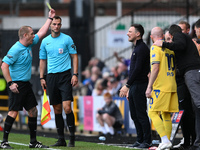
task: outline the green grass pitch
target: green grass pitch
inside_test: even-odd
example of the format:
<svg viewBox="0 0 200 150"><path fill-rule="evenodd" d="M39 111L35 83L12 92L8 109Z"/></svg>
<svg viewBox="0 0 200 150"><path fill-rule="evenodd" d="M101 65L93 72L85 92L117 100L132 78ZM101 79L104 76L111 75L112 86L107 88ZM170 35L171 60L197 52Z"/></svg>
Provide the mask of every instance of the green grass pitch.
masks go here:
<svg viewBox="0 0 200 150"><path fill-rule="evenodd" d="M65 149L80 150L120 150L127 150L127 148L123 147L109 146L101 144L86 142L76 141L75 145L76 146L71 148L65 147L51 147L47 149L52 150L61 150ZM28 145L30 140L30 136L26 134L16 134L11 132L9 136L9 144L16 149L20 150L25 149L29 149ZM55 143L56 141L56 139L55 138L51 138L39 136L37 136L37 140L41 142L45 145L51 145ZM2 140L3 136L3 132L0 132L0 141ZM68 142L68 140L65 141Z"/></svg>

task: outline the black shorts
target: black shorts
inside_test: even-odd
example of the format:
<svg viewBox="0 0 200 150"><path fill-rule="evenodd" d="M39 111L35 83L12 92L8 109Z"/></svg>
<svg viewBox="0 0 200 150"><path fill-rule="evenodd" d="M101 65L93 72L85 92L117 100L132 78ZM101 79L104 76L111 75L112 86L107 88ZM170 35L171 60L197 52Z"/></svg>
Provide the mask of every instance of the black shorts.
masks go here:
<svg viewBox="0 0 200 150"><path fill-rule="evenodd" d="M8 88L9 98L9 111L13 110L14 111L18 111L23 110L23 106L27 111L36 106L37 106L38 103L37 102L34 94L32 89L32 85L28 82L26 82L16 81L14 82L18 84L18 89L19 93L16 94L16 93L11 92L10 88L9 90Z"/></svg>
<svg viewBox="0 0 200 150"><path fill-rule="evenodd" d="M118 121L116 121L113 126L113 128L121 128L122 127L122 123Z"/></svg>
<svg viewBox="0 0 200 150"><path fill-rule="evenodd" d="M62 104L63 101L69 101L67 100L73 101L72 90L71 78L72 78L71 74L71 70L66 71L61 73L51 73L47 75L47 88L50 100L50 104L53 105Z"/></svg>

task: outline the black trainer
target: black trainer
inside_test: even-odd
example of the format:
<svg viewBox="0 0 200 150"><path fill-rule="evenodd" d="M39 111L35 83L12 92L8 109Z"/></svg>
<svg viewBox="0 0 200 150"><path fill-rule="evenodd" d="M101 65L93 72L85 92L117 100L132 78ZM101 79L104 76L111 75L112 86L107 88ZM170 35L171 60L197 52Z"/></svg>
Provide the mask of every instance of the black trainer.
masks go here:
<svg viewBox="0 0 200 150"><path fill-rule="evenodd" d="M68 147L75 147L75 136L70 136L70 141L69 139Z"/></svg>
<svg viewBox="0 0 200 150"><path fill-rule="evenodd" d="M66 142L65 139L58 139L58 141L54 144L49 146L53 147L60 146L64 146L65 147L66 146Z"/></svg>
<svg viewBox="0 0 200 150"><path fill-rule="evenodd" d="M1 144L0 148L5 149L13 149L13 147L12 147L7 143L9 142L1 142Z"/></svg>
<svg viewBox="0 0 200 150"><path fill-rule="evenodd" d="M138 147L141 143L137 141L133 144L126 147L131 148L133 148Z"/></svg>
<svg viewBox="0 0 200 150"><path fill-rule="evenodd" d="M146 143L142 143L136 148L148 148L152 146L152 144Z"/></svg>
<svg viewBox="0 0 200 150"><path fill-rule="evenodd" d="M29 143L29 148L49 148L49 146L44 145L40 142L36 141L38 142L33 143Z"/></svg>

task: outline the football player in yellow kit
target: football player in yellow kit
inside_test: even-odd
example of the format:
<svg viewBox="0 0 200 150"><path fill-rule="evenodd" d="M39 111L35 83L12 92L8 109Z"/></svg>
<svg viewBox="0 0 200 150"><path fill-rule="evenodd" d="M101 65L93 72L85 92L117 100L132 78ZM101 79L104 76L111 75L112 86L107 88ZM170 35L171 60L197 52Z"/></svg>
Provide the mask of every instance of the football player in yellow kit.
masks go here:
<svg viewBox="0 0 200 150"><path fill-rule="evenodd" d="M172 147L172 144L169 139L170 139L171 132L172 128L171 116L170 112L177 112L179 111L178 106L177 87L175 79L175 57L174 52L166 48L164 49L160 47L153 45L150 50L151 72L149 79L149 81L146 92L146 98L150 98L149 105L149 110L148 114L152 121L158 133L161 138L161 142L158 147L158 150L169 149ZM163 36L163 31L160 27L156 27L151 30L151 34L150 36L153 42L154 42L158 40L163 40L164 34ZM161 112L162 119L161 119L159 114L160 114Z"/></svg>

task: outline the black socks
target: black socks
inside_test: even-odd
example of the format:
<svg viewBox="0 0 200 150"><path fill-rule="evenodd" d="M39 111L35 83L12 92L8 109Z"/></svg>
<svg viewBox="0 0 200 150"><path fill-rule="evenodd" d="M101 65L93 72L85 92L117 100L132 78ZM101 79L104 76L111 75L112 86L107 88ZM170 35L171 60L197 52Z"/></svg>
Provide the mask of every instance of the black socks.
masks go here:
<svg viewBox="0 0 200 150"><path fill-rule="evenodd" d="M3 140L4 142L8 142L8 136L11 130L13 124L15 120L15 118L10 117L12 116L7 116L5 122L4 127L4 131Z"/></svg>
<svg viewBox="0 0 200 150"><path fill-rule="evenodd" d="M30 143L34 143L38 140L36 140L37 124L37 117L28 117L28 126L30 130Z"/></svg>

